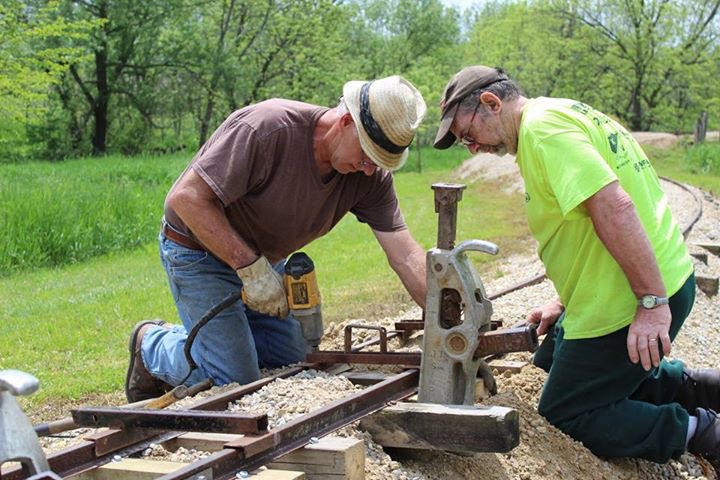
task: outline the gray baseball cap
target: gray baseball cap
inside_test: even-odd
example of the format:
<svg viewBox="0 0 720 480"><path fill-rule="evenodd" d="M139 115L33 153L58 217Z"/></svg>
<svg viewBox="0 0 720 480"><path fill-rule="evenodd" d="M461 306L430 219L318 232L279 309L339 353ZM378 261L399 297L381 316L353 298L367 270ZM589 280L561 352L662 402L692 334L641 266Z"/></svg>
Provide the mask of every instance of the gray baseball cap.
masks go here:
<svg viewBox="0 0 720 480"><path fill-rule="evenodd" d="M484 88L494 83L505 80L509 80L508 76L499 69L480 65L463 68L446 85L441 101L441 122L433 146L438 149L447 149L455 143L456 137L449 130L452 124L460 102L465 96L478 89Z"/></svg>

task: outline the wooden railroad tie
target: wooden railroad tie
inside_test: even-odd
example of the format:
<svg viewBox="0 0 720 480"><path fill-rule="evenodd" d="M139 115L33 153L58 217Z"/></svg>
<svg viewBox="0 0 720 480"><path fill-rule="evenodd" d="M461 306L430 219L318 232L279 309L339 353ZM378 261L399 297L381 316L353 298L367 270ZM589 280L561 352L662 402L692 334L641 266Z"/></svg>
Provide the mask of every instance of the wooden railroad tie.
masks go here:
<svg viewBox="0 0 720 480"><path fill-rule="evenodd" d="M508 452L519 444L519 413L509 408L497 406L486 407L399 402L360 420L361 429L368 431L375 442L384 447L403 449L438 450L468 453L491 452Z"/></svg>
<svg viewBox="0 0 720 480"><path fill-rule="evenodd" d="M74 480L150 480L176 471L185 466L186 464L178 462L151 460L135 458L126 458L121 461L107 464L73 477ZM304 480L308 478L303 471L287 471L267 469L260 469L249 473L248 480ZM208 472L204 477L208 480L212 480L212 473Z"/></svg>
<svg viewBox="0 0 720 480"><path fill-rule="evenodd" d="M695 275L696 283L699 289L703 291L706 295L711 296L718 294L719 284L719 278L702 275Z"/></svg>
<svg viewBox="0 0 720 480"><path fill-rule="evenodd" d="M693 244L695 245L702 248L715 255L720 257L720 243L714 242L704 242L702 243L697 243Z"/></svg>
<svg viewBox="0 0 720 480"><path fill-rule="evenodd" d="M266 469L260 469L249 473L249 480L364 480L365 454L364 442L360 439L329 436L319 439L315 442L281 457L268 465ZM113 462L88 471L73 478L77 480L147 480L171 473L186 466L186 463L138 458L125 458L118 462ZM242 435L232 434L189 432L162 444L166 450L174 451L181 447L198 451L215 452L222 451L226 444L241 439ZM205 475L207 480L212 480L212 472Z"/></svg>
<svg viewBox="0 0 720 480"><path fill-rule="evenodd" d="M708 254L705 252L690 252L690 255L697 260L707 266L708 264Z"/></svg>

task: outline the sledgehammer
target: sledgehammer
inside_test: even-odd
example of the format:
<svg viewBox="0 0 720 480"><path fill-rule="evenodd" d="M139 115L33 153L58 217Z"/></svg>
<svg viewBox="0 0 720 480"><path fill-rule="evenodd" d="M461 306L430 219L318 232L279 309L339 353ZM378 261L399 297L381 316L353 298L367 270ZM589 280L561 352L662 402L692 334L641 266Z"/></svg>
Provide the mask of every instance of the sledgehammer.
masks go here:
<svg viewBox="0 0 720 480"><path fill-rule="evenodd" d="M212 380L208 379L204 381L189 387L182 385L176 386L171 390L159 397L140 401L124 405L124 407L155 409L162 409L184 398L193 396L200 392L208 389L213 386ZM34 430L38 437L54 435L60 433L78 428L72 417L67 417L62 419L46 423L42 423L34 426Z"/></svg>

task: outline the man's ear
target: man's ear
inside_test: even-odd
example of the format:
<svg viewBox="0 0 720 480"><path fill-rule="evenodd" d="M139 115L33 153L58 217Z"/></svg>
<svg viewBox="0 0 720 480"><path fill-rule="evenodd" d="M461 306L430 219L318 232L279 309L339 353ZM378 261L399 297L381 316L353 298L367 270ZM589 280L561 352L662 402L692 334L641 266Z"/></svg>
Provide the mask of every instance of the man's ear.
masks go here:
<svg viewBox="0 0 720 480"><path fill-rule="evenodd" d="M480 94L480 101L487 111L496 113L500 111L502 107L502 100L498 96L491 92L485 91Z"/></svg>
<svg viewBox="0 0 720 480"><path fill-rule="evenodd" d="M345 127L351 124L355 124L351 114L347 112L340 117L339 121L341 126Z"/></svg>

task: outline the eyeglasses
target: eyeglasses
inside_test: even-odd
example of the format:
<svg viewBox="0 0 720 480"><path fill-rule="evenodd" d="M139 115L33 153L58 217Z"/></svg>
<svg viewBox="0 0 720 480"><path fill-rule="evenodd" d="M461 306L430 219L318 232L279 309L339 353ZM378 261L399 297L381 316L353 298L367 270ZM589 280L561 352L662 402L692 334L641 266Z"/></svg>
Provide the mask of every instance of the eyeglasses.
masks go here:
<svg viewBox="0 0 720 480"><path fill-rule="evenodd" d="M473 112L471 119L466 128L463 134L458 137L456 144L461 145L466 147L475 143L476 143L474 139L468 135L470 128L471 128L477 113L480 103L478 102Z"/></svg>

